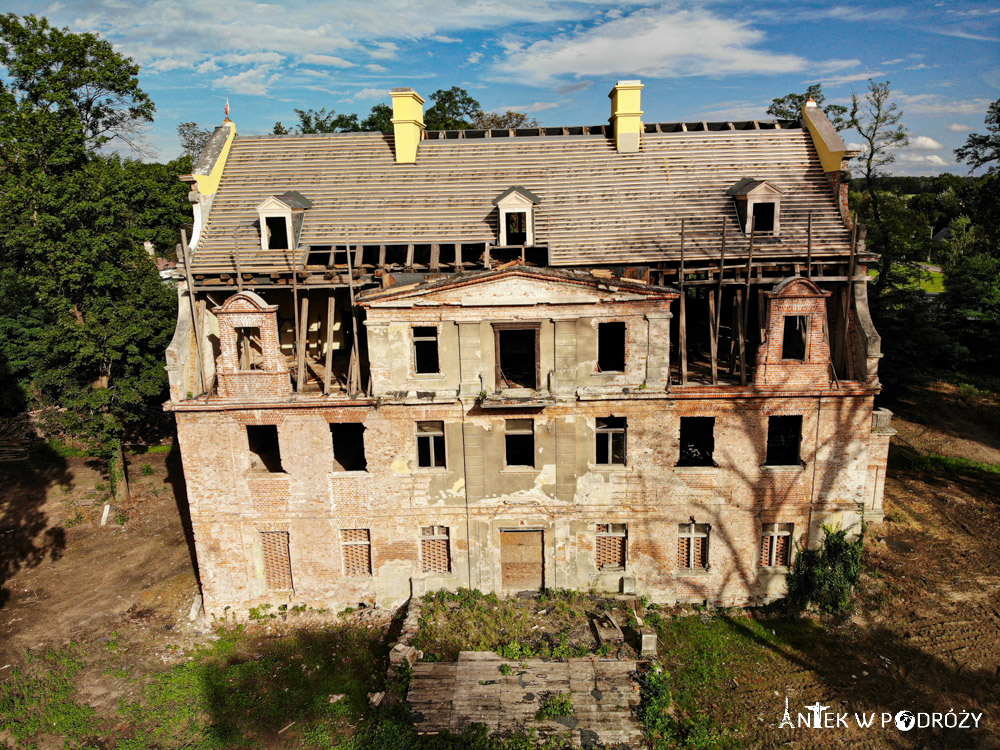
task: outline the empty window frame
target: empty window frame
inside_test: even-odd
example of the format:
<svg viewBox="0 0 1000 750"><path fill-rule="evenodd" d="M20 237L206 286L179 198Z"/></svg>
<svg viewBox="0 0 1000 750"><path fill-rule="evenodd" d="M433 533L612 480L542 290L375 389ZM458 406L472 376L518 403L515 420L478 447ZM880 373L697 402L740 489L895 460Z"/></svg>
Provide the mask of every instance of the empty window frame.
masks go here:
<svg viewBox="0 0 1000 750"><path fill-rule="evenodd" d="M249 449L251 456L251 467L253 471L278 473L282 471L278 430L276 425L248 425L246 429Z"/></svg>
<svg viewBox="0 0 1000 750"><path fill-rule="evenodd" d="M775 229L775 222L776 204L773 202L755 202L752 209L752 213L753 229L755 233L773 233Z"/></svg>
<svg viewBox="0 0 1000 750"><path fill-rule="evenodd" d="M677 563L679 569L707 569L709 565L709 543L710 525L706 524L687 523L678 525L678 548Z"/></svg>
<svg viewBox="0 0 1000 750"><path fill-rule="evenodd" d="M783 315L782 359L802 361L806 359L807 347L807 336L809 316L795 315Z"/></svg>
<svg viewBox="0 0 1000 750"><path fill-rule="evenodd" d="M289 249L289 242L286 217L282 216L270 216L265 218L265 229L267 240L267 248L273 250L285 250Z"/></svg>
<svg viewBox="0 0 1000 750"><path fill-rule="evenodd" d="M527 216L526 212L508 212L504 214L507 245L523 245L527 243Z"/></svg>
<svg viewBox="0 0 1000 750"><path fill-rule="evenodd" d="M627 524L598 524L596 536L596 566L599 571L624 571L626 566L627 530Z"/></svg>
<svg viewBox="0 0 1000 750"><path fill-rule="evenodd" d="M448 527L434 525L421 528L421 559L423 572L438 573L450 573L449 531Z"/></svg>
<svg viewBox="0 0 1000 750"><path fill-rule="evenodd" d="M412 331L414 372L418 374L436 374L440 373L438 337L438 328L434 326L413 326Z"/></svg>
<svg viewBox="0 0 1000 750"><path fill-rule="evenodd" d="M538 385L539 334L540 324L498 324L494 326L496 339L496 376L498 388L527 388L536 389Z"/></svg>
<svg viewBox="0 0 1000 750"><path fill-rule="evenodd" d="M713 458L714 452L714 437L715 417L680 417L680 445L678 466L711 467L716 465Z"/></svg>
<svg viewBox="0 0 1000 750"><path fill-rule="evenodd" d="M444 427L444 421L426 421L417 423L417 450L418 466L424 468L446 468L446 453Z"/></svg>
<svg viewBox="0 0 1000 750"><path fill-rule="evenodd" d="M596 419L596 465L624 465L626 461L627 418L623 417L605 417Z"/></svg>
<svg viewBox="0 0 1000 750"><path fill-rule="evenodd" d="M598 324L598 350L597 367L600 372L621 372L625 371L626 349L626 324L622 322L605 322Z"/></svg>
<svg viewBox="0 0 1000 750"><path fill-rule="evenodd" d="M244 371L263 370L263 354L260 327L235 327L237 354L239 370Z"/></svg>
<svg viewBox="0 0 1000 750"><path fill-rule="evenodd" d="M792 416L769 416L768 421L768 427L765 464L775 466L791 466L800 464L800 450L802 419L801 414Z"/></svg>
<svg viewBox="0 0 1000 750"><path fill-rule="evenodd" d="M267 587L270 591L292 590L292 583L289 548L289 533L285 531L268 531L259 533L263 556L264 574Z"/></svg>
<svg viewBox="0 0 1000 750"><path fill-rule="evenodd" d="M371 564L371 545L369 529L341 529L342 547L344 576L371 576L372 569Z"/></svg>
<svg viewBox="0 0 1000 750"><path fill-rule="evenodd" d="M791 550L791 543L793 528L793 524L763 523L760 547L759 567L786 567L790 564Z"/></svg>
<svg viewBox="0 0 1000 750"><path fill-rule="evenodd" d="M535 467L534 423L532 419L506 419L505 424L505 462L507 467Z"/></svg>
<svg viewBox="0 0 1000 750"><path fill-rule="evenodd" d="M362 423L351 422L349 423L330 423L330 429L334 459L334 471L367 471L367 465L364 442L364 434L365 428Z"/></svg>

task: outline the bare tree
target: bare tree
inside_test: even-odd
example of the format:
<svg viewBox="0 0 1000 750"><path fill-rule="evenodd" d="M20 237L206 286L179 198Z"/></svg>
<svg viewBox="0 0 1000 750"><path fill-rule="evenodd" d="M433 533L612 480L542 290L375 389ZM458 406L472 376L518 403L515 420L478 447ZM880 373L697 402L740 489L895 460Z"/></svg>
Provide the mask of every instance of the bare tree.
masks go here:
<svg viewBox="0 0 1000 750"><path fill-rule="evenodd" d="M503 113L479 111L473 123L473 128L482 130L489 129L534 128L540 125L539 121L535 118L531 118L524 113L509 110Z"/></svg>

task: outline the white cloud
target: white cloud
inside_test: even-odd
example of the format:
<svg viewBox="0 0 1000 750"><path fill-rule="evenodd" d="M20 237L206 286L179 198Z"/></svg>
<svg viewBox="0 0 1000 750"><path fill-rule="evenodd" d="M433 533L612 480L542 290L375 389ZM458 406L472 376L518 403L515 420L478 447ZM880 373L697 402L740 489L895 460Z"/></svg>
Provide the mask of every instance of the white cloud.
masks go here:
<svg viewBox="0 0 1000 750"><path fill-rule="evenodd" d="M375 49L368 49L368 54L375 59L391 59L395 57L399 49L399 45L393 42L383 42L375 42Z"/></svg>
<svg viewBox="0 0 1000 750"><path fill-rule="evenodd" d="M947 161L938 155L934 154L923 154L902 150L896 154L894 164L904 167L924 166L929 167L945 167L949 165Z"/></svg>
<svg viewBox="0 0 1000 750"><path fill-rule="evenodd" d="M391 93L389 89L371 88L363 88L349 97L349 101L357 102L358 101L368 101L388 97Z"/></svg>
<svg viewBox="0 0 1000 750"><path fill-rule="evenodd" d="M286 60L284 56L276 52L253 52L249 53L229 53L214 57L215 61L230 65L262 64L275 65L280 64Z"/></svg>
<svg viewBox="0 0 1000 750"><path fill-rule="evenodd" d="M889 60L883 61L879 64L883 66L887 66L900 64L900 63L904 62L904 58L896 58Z"/></svg>
<svg viewBox="0 0 1000 750"><path fill-rule="evenodd" d="M269 87L279 76L268 66L261 66L237 74L224 76L212 82L213 87L224 90L228 93L264 96L268 94Z"/></svg>
<svg viewBox="0 0 1000 750"><path fill-rule="evenodd" d="M794 72L810 68L810 62L796 55L772 53L752 47L764 40L764 34L750 27L748 23L716 15L702 8L685 9L657 8L640 10L586 29L578 29L548 39L527 43L516 37L508 37L501 41L508 57L497 65L497 73L502 77L540 85L548 84L560 76L606 76L614 74L661 77L734 74L739 75Z"/></svg>
<svg viewBox="0 0 1000 750"><path fill-rule="evenodd" d="M893 95L906 115L917 114L942 115L969 114L984 114L991 103L989 99L983 98L956 100L949 100L937 94L917 94L911 95L904 92L897 92Z"/></svg>
<svg viewBox="0 0 1000 750"><path fill-rule="evenodd" d="M372 63L365 65L365 68L371 72L382 73L388 72L389 69L381 65Z"/></svg>
<svg viewBox="0 0 1000 750"><path fill-rule="evenodd" d="M929 136L911 136L909 140L910 147L917 150L926 151L932 151L941 150L946 147L942 144Z"/></svg>
<svg viewBox="0 0 1000 750"><path fill-rule="evenodd" d="M866 71L857 73L835 76L819 79L815 81L824 85L832 86L861 81L865 81L871 78L876 78L886 75L881 71Z"/></svg>
<svg viewBox="0 0 1000 750"><path fill-rule="evenodd" d="M916 71L921 70L930 69L938 66L932 66L925 63L919 63L912 66L907 67L906 70L911 71Z"/></svg>
<svg viewBox="0 0 1000 750"><path fill-rule="evenodd" d="M310 53L305 55L302 59L303 63L329 66L343 68L354 67L355 64L343 58L325 54Z"/></svg>
<svg viewBox="0 0 1000 750"><path fill-rule="evenodd" d="M309 76L321 78L328 78L330 74L328 71L324 71L311 69L300 68L297 72Z"/></svg>
<svg viewBox="0 0 1000 750"><path fill-rule="evenodd" d="M483 53L478 51L472 53L468 56L466 60L466 64L471 65L477 64L481 61L483 57Z"/></svg>
<svg viewBox="0 0 1000 750"><path fill-rule="evenodd" d="M441 43L461 43L463 40L459 38L438 34L430 36L431 40Z"/></svg>
<svg viewBox="0 0 1000 750"><path fill-rule="evenodd" d="M492 111L501 114L510 111L528 113L535 113L556 108L567 102L567 100L562 100L551 102L535 102L530 104L516 105L505 105L493 109Z"/></svg>
<svg viewBox="0 0 1000 750"><path fill-rule="evenodd" d="M971 132L972 128L966 125L959 123L951 123L945 126L948 131L959 133Z"/></svg>
<svg viewBox="0 0 1000 750"><path fill-rule="evenodd" d="M930 26L923 29L928 32L951 37L975 41L992 42L1000 42L1000 37L990 36L968 32L961 29L957 29L938 26Z"/></svg>
<svg viewBox="0 0 1000 750"><path fill-rule="evenodd" d="M699 120L716 121L745 121L767 119L772 119L771 115L766 114L766 110L769 103L744 101L730 101L720 102L710 105L709 108L693 114L688 120L695 121Z"/></svg>

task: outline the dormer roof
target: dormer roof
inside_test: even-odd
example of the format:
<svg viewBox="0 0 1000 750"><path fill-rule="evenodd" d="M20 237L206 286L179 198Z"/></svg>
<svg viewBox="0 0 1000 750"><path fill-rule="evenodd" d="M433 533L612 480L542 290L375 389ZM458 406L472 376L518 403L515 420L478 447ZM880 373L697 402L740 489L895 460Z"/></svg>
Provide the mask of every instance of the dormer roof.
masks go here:
<svg viewBox="0 0 1000 750"><path fill-rule="evenodd" d="M258 211L262 211L272 209L283 209L300 210L312 208L313 203L303 195L296 191L287 191L279 195L274 195L267 198L256 207Z"/></svg>
<svg viewBox="0 0 1000 750"><path fill-rule="evenodd" d="M515 185L509 188L492 200L495 206L505 202L512 196L518 196L531 203L536 205L541 202L541 198L534 193L520 186Z"/></svg>
<svg viewBox="0 0 1000 750"><path fill-rule="evenodd" d="M755 196L771 194L780 196L783 191L779 188L766 180L744 177L727 190L727 194L734 197L743 196Z"/></svg>

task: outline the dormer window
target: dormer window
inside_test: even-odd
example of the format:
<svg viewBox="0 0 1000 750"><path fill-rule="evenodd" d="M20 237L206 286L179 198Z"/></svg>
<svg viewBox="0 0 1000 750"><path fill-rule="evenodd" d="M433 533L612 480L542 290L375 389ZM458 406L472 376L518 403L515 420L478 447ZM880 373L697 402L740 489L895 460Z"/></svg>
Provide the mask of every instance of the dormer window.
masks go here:
<svg viewBox="0 0 1000 750"><path fill-rule="evenodd" d="M535 246L534 225L535 206L541 201L539 197L522 187L518 186L512 186L493 201L498 210L498 226L499 230L497 242L498 246Z"/></svg>
<svg viewBox="0 0 1000 750"><path fill-rule="evenodd" d="M257 206L260 230L262 250L287 250L296 248L301 231L305 210L312 207L312 203L299 192L289 191L280 195L271 196Z"/></svg>
<svg viewBox="0 0 1000 750"><path fill-rule="evenodd" d="M726 192L733 197L741 230L748 235L752 232L756 235L778 236L779 232L780 202L782 194L781 190L767 181L744 177Z"/></svg>

